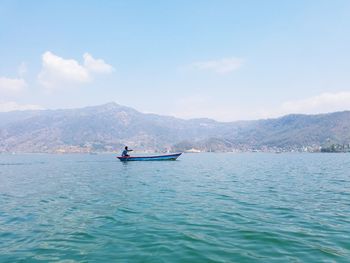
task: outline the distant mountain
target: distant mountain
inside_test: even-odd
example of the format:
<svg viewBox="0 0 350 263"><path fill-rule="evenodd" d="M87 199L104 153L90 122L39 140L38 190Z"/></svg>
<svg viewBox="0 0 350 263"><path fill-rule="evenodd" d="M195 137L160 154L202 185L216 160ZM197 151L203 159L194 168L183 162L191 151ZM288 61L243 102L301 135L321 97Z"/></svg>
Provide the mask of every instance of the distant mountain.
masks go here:
<svg viewBox="0 0 350 263"><path fill-rule="evenodd" d="M141 113L131 108L112 103L103 105L78 109L52 110L19 111L0 113L0 152L102 152L119 151L125 145L141 151L183 151L191 149L206 151L299 150L309 147L316 150L322 145L334 143L341 144L350 142L350 111L313 115L288 115L280 118L254 121L220 122L208 119L199 119L185 120L172 117Z"/></svg>

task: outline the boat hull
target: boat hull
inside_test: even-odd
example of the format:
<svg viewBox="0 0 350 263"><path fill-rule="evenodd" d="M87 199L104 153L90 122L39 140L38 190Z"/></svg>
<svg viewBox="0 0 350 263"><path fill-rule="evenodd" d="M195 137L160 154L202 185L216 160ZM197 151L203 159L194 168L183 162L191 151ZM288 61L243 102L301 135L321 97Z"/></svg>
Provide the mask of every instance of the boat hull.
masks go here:
<svg viewBox="0 0 350 263"><path fill-rule="evenodd" d="M137 156L121 157L117 157L119 160L124 162L125 161L168 161L175 160L183 153L179 153L175 154L164 155L152 156Z"/></svg>

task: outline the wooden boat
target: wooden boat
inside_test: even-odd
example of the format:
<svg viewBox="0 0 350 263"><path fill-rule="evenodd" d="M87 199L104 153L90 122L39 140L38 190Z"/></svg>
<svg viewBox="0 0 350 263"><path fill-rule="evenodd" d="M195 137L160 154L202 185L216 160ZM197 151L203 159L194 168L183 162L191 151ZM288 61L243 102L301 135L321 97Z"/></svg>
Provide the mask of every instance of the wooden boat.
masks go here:
<svg viewBox="0 0 350 263"><path fill-rule="evenodd" d="M128 156L124 157L120 156L116 157L121 161L160 161L175 160L183 153L177 153L175 154L162 155L154 156Z"/></svg>

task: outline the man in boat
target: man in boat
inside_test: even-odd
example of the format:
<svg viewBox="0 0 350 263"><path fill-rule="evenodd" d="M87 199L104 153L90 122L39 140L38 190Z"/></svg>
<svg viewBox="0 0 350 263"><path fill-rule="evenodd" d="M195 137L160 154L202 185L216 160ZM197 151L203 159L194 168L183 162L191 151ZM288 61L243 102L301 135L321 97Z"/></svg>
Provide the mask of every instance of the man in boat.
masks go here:
<svg viewBox="0 0 350 263"><path fill-rule="evenodd" d="M134 151L130 149L129 151L128 146L125 146L125 148L122 153L122 157L127 157L131 156L127 154L129 153L127 152Z"/></svg>

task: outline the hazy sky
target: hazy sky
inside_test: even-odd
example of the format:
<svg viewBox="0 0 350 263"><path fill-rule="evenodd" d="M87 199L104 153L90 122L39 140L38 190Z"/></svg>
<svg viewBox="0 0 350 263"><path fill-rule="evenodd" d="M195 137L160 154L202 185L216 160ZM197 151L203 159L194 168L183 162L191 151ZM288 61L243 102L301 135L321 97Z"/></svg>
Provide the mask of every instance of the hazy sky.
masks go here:
<svg viewBox="0 0 350 263"><path fill-rule="evenodd" d="M102 104L113 101L143 111L186 118L207 117L225 121L271 117L292 113L316 113L350 109L350 0L259 1L203 1L197 0L187 1L130 1L91 1L28 1L2 0L0 4L0 111L34 108L68 108Z"/></svg>

